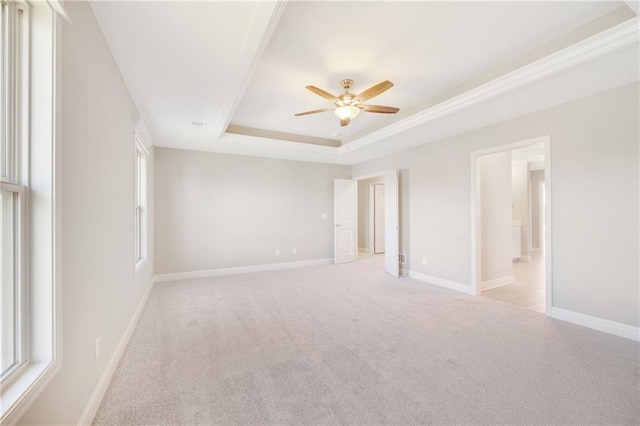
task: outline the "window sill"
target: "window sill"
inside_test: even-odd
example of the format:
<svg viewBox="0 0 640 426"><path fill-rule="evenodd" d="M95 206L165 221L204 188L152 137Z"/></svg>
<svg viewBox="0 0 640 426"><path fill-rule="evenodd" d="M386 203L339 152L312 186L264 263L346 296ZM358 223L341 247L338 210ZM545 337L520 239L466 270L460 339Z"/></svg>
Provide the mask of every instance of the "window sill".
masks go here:
<svg viewBox="0 0 640 426"><path fill-rule="evenodd" d="M33 363L23 368L15 379L12 379L11 383L2 388L0 411L0 424L12 424L20 418L35 399L60 369L63 363L56 361L51 362Z"/></svg>

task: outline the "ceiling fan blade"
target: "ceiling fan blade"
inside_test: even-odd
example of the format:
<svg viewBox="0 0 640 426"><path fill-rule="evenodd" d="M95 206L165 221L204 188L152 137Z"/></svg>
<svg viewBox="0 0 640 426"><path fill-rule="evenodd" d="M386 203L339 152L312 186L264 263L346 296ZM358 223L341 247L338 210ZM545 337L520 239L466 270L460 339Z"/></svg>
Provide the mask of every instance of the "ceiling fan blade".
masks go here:
<svg viewBox="0 0 640 426"><path fill-rule="evenodd" d="M359 106L363 111L375 113L386 113L393 114L398 112L399 108L387 106L371 105L359 105Z"/></svg>
<svg viewBox="0 0 640 426"><path fill-rule="evenodd" d="M317 87L313 86L309 85L311 86L306 86L307 89L320 96L332 101L332 102L336 102L339 101L339 98L335 96L330 93L323 90Z"/></svg>
<svg viewBox="0 0 640 426"><path fill-rule="evenodd" d="M350 119L348 118L344 118L346 119L341 119L340 121L340 125L343 127L349 125L350 121Z"/></svg>
<svg viewBox="0 0 640 426"><path fill-rule="evenodd" d="M374 97L379 95L393 86L393 83L387 80L384 81L373 86L359 94L355 97L361 102L363 102Z"/></svg>
<svg viewBox="0 0 640 426"><path fill-rule="evenodd" d="M303 112L294 114L294 116L300 116L307 115L324 112L335 110L335 108L325 108L321 109Z"/></svg>

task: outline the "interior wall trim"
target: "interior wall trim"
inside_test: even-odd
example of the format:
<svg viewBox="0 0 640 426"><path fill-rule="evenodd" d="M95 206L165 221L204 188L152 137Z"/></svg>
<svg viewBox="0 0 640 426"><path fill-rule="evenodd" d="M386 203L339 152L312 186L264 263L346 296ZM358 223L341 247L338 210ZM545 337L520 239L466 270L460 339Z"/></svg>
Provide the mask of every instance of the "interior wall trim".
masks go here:
<svg viewBox="0 0 640 426"><path fill-rule="evenodd" d="M153 277L155 282L162 282L200 278L220 276L253 272L257 272L277 270L287 269L310 266L323 265L333 263L333 258L317 259L269 264L241 266L237 267L215 269L174 273L157 274Z"/></svg>
<svg viewBox="0 0 640 426"><path fill-rule="evenodd" d="M251 28L246 38L235 67L234 78L228 82L228 89L223 100L223 106L220 111L222 111L216 120L213 131L217 139L223 135L245 92L252 75L274 32L287 4L286 0L277 0L269 2L256 2Z"/></svg>
<svg viewBox="0 0 640 426"><path fill-rule="evenodd" d="M494 279L481 282L481 291L484 291L504 286L509 285L514 283L514 275L510 275Z"/></svg>
<svg viewBox="0 0 640 426"><path fill-rule="evenodd" d="M556 307L552 307L547 314L553 318L589 328L625 338L636 341L640 341L640 328L625 324L595 317L580 313Z"/></svg>
<svg viewBox="0 0 640 426"><path fill-rule="evenodd" d="M640 18L636 17L590 37L488 82L394 123L386 127L352 140L343 141L343 145L335 150L340 154L344 154L406 131L417 126L501 94L509 92L567 69L624 47L640 40L639 22Z"/></svg>
<svg viewBox="0 0 640 426"><path fill-rule="evenodd" d="M468 285L438 277L428 275L409 270L407 275L411 278L428 283L463 293L473 295L474 293L472 287Z"/></svg>
<svg viewBox="0 0 640 426"><path fill-rule="evenodd" d="M110 382L138 322L147 303L155 282L156 281L152 278L131 319L124 332L107 366L91 396L78 422L79 425L91 425L99 407L109 386Z"/></svg>

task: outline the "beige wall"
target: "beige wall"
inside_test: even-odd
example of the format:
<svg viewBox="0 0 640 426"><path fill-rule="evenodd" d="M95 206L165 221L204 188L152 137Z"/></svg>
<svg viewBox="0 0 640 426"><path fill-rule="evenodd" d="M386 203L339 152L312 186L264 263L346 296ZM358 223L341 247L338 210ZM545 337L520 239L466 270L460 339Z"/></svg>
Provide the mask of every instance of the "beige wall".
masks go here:
<svg viewBox="0 0 640 426"><path fill-rule="evenodd" d="M411 240L401 239L401 251L408 254L412 271L442 278L467 285L471 284L470 177L470 153L477 150L551 134L551 168L553 191L553 304L557 307L634 326L639 326L638 300L639 264L638 230L639 201L638 142L638 84L634 83L535 113L354 166L355 176L398 167L408 189L401 198L401 210L408 213L408 226L404 226L402 236L410 232ZM420 265L421 256L427 257L427 265Z"/></svg>
<svg viewBox="0 0 640 426"><path fill-rule="evenodd" d="M482 156L476 159L480 177L480 237L482 251L481 264L481 279L482 283L503 278L513 276L512 259L512 174L511 150Z"/></svg>
<svg viewBox="0 0 640 426"><path fill-rule="evenodd" d="M76 424L85 408L117 345L150 283L152 275L153 243L149 244L150 260L138 275L134 275L134 128L138 119L137 112L87 2L68 2L66 6L73 23L62 25L62 77L62 162L62 236L62 270L63 366L19 422L26 424ZM94 362L94 342L97 337L101 337L101 358ZM149 175L153 175L153 151L149 159ZM151 221L149 235L153 236L153 225Z"/></svg>
<svg viewBox="0 0 640 426"><path fill-rule="evenodd" d="M532 233L531 237L532 243L532 248L541 249L540 232L541 221L539 191L539 183L544 181L544 170L538 170L536 171L531 171L530 175L531 207L531 225Z"/></svg>
<svg viewBox="0 0 640 426"><path fill-rule="evenodd" d="M156 148L156 273L176 273L329 258L333 258L333 178L349 178L351 167L161 148ZM280 256L275 256L275 249L280 250ZM322 213L327 213L327 219L322 219ZM297 248L297 255L292 253L293 248Z"/></svg>

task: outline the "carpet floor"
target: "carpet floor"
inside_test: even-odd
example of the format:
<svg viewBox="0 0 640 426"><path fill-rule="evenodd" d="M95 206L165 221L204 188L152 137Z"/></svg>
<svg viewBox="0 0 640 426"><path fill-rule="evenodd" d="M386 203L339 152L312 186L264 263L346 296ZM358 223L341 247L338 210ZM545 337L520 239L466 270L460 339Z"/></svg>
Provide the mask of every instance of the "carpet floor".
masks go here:
<svg viewBox="0 0 640 426"><path fill-rule="evenodd" d="M530 310L481 297L466 296L407 278L396 279L384 274L380 255L359 262L156 284L94 420L97 425L170 424L321 425L330 424L393 425L426 424L640 424L639 343L555 320Z"/></svg>

